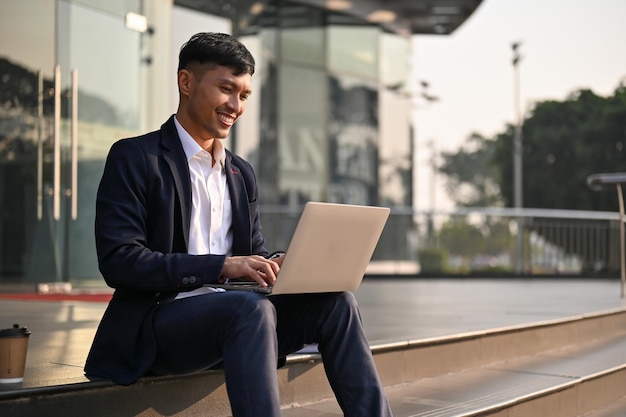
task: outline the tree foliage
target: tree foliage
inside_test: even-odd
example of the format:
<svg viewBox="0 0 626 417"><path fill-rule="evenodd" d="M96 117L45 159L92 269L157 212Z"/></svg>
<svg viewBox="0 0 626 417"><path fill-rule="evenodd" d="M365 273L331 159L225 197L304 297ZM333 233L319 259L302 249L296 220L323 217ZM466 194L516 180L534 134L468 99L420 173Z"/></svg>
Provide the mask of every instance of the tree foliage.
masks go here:
<svg viewBox="0 0 626 417"><path fill-rule="evenodd" d="M588 90L576 91L563 101L550 100L538 102L525 119L523 125L523 207L539 208L617 211L617 193L591 191L585 181L590 174L602 172L626 172L626 85L622 82L610 97L601 97ZM493 138L486 138L474 133L468 139L467 144L456 153L443 154L443 161L438 170L449 178L448 192L458 204L466 206L497 206L500 197L505 206L513 206L513 145L514 127L509 125Z"/></svg>
<svg viewBox="0 0 626 417"><path fill-rule="evenodd" d="M588 90L577 91L564 101L544 101L537 104L523 125L523 199L525 207L560 209L595 210L617 211L616 193L591 191L587 186L586 179L591 174L601 172L626 172L626 86L621 84L610 97L601 97ZM498 169L502 194L507 206L511 206L513 201L512 148L513 130L510 126L505 132L496 137L495 163Z"/></svg>
<svg viewBox="0 0 626 417"><path fill-rule="evenodd" d="M502 201L497 180L498 172L497 168L493 163L495 148L495 142L477 133L473 133L466 140L458 152L441 152L442 161L438 168L439 172L447 176L446 189L449 196L460 206L477 207L500 206Z"/></svg>
<svg viewBox="0 0 626 417"><path fill-rule="evenodd" d="M469 223L463 218L459 219L455 218L444 223L441 228L439 235L440 244L448 250L451 254L469 256L474 256L484 251L484 237L479 228Z"/></svg>

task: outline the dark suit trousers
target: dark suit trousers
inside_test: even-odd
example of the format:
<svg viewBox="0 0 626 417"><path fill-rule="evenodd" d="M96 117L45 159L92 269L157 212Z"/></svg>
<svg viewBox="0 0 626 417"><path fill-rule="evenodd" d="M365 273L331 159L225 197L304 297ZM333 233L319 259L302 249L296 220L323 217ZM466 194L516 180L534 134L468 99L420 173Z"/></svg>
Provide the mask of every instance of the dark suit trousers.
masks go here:
<svg viewBox="0 0 626 417"><path fill-rule="evenodd" d="M297 351L307 344L317 343L329 382L345 415L355 417L386 417L392 415L380 383L368 343L364 334L356 301L352 293L315 294L268 296L246 291L230 291L175 300L161 305L155 314L154 325L158 348L157 358L152 370L158 374L182 374L207 369L223 361L227 390L234 417L259 416L277 417L281 415L277 375L278 357Z"/></svg>

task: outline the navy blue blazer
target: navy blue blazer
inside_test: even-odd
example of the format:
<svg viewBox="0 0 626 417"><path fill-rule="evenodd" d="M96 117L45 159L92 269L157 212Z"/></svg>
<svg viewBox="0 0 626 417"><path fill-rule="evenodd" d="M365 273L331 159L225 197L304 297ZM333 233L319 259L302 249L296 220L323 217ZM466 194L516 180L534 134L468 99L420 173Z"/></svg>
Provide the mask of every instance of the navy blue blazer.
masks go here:
<svg viewBox="0 0 626 417"><path fill-rule="evenodd" d="M158 130L138 137L120 140L111 147L97 194L95 232L99 268L107 284L115 290L96 333L85 367L86 376L103 377L125 385L134 383L150 369L156 354L156 345L151 322L153 313L159 303L179 292L192 290L204 284L215 283L221 275L225 255L191 255L187 253L192 197L188 163L172 117ZM261 231L257 182L250 163L226 150L225 167L232 208L233 255L268 254Z"/></svg>

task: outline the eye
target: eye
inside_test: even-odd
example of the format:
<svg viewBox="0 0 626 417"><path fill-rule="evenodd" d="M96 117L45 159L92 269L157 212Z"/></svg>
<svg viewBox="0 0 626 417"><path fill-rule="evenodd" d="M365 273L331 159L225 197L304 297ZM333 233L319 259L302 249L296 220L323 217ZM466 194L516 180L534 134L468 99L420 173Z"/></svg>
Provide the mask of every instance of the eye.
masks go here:
<svg viewBox="0 0 626 417"><path fill-rule="evenodd" d="M243 102L244 101L248 100L249 96L249 94L243 94L245 95L241 95L240 98Z"/></svg>

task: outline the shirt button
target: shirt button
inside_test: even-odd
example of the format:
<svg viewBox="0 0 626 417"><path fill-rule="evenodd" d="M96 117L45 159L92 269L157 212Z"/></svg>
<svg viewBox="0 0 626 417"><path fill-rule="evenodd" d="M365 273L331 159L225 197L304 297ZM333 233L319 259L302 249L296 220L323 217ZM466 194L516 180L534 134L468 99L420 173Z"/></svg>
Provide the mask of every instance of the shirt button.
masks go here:
<svg viewBox="0 0 626 417"><path fill-rule="evenodd" d="M189 278L187 277L183 277L182 279L182 283L184 284L188 284L189 282Z"/></svg>

